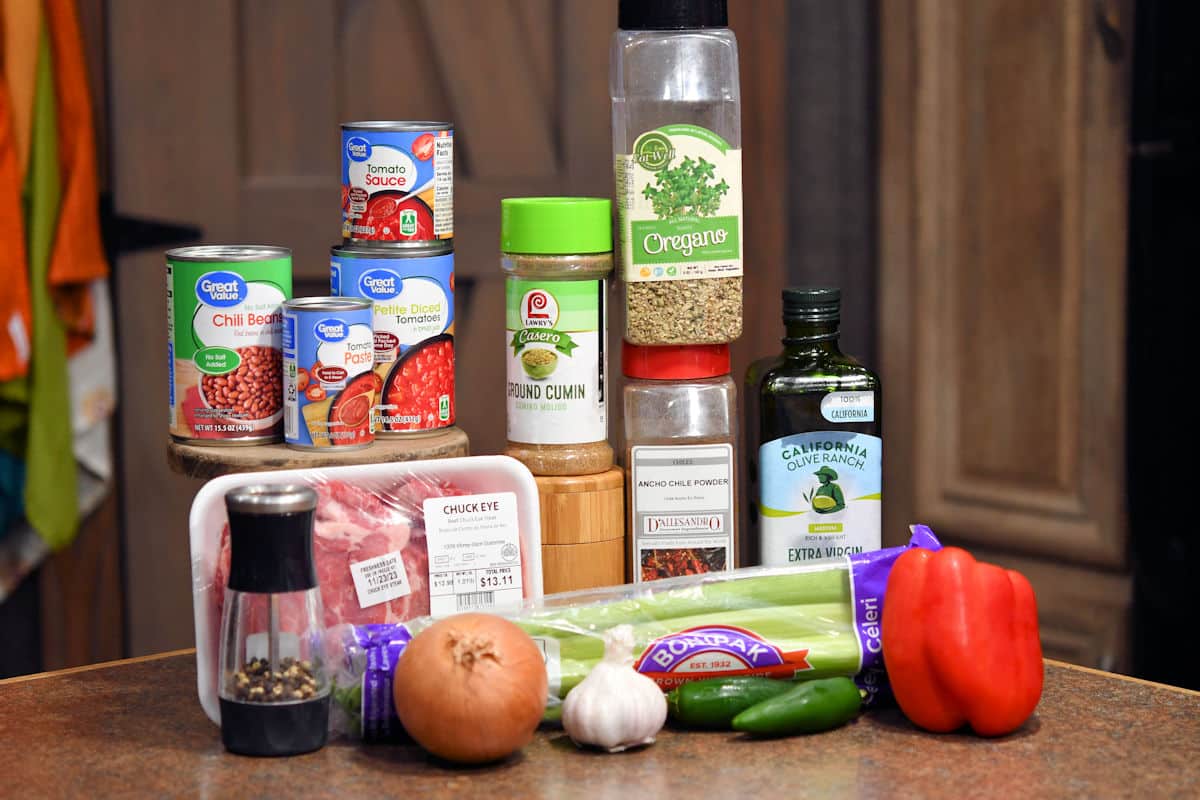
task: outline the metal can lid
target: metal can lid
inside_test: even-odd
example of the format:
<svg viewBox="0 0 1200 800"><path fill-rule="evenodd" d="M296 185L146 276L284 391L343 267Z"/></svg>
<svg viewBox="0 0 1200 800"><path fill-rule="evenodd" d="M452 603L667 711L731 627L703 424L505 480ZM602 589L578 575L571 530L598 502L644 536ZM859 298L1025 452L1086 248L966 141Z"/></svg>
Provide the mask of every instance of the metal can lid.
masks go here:
<svg viewBox="0 0 1200 800"><path fill-rule="evenodd" d="M262 515L272 515L313 511L317 503L317 494L312 488L298 484L269 485L265 484L253 484L230 490L225 495L226 506L229 511L236 513Z"/></svg>
<svg viewBox="0 0 1200 800"><path fill-rule="evenodd" d="M390 131L404 132L453 130L453 124L449 122L431 121L408 121L386 120L376 120L374 121L357 121L345 122L340 125L343 130Z"/></svg>
<svg viewBox="0 0 1200 800"><path fill-rule="evenodd" d="M168 260L192 262L250 262L291 258L292 252L290 248L268 245L199 245L174 248L166 251L165 256Z"/></svg>
<svg viewBox="0 0 1200 800"><path fill-rule="evenodd" d="M299 311L349 311L369 309L374 305L370 299L353 297L324 296L306 297L287 300L283 303L283 307L288 310Z"/></svg>
<svg viewBox="0 0 1200 800"><path fill-rule="evenodd" d="M402 259L432 257L454 253L453 240L446 239L414 242L404 248L372 246L366 244L352 243L331 246L331 255L354 258L383 259Z"/></svg>

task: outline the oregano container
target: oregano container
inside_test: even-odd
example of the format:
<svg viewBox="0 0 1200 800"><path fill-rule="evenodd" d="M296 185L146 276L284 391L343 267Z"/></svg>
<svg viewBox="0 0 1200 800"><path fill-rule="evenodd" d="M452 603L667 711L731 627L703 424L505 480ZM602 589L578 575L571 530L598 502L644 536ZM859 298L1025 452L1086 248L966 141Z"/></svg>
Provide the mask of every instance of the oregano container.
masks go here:
<svg viewBox="0 0 1200 800"><path fill-rule="evenodd" d="M726 0L620 0L618 28L611 42L610 68L616 201L626 313L625 340L637 345L727 344L742 334L743 254L740 105L737 42L728 26Z"/></svg>

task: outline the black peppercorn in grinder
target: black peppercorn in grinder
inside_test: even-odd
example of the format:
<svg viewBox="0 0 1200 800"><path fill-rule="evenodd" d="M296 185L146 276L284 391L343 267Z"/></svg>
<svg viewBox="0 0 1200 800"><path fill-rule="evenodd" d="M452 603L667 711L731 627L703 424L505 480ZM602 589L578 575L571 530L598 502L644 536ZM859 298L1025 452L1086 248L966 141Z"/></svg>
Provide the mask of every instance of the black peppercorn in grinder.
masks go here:
<svg viewBox="0 0 1200 800"><path fill-rule="evenodd" d="M221 626L219 693L222 739L228 751L247 755L282 756L309 752L325 746L327 735L331 682L323 661L324 629L322 604L313 560L312 529L317 497L312 488L296 485L254 485L232 490L225 497L230 529L231 561Z"/></svg>

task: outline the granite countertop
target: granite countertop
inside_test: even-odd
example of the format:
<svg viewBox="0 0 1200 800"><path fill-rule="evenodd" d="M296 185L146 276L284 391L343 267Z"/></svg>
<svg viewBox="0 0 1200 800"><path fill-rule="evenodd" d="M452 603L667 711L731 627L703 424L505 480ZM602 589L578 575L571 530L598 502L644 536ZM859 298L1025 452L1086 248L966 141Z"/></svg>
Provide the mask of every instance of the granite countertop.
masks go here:
<svg viewBox="0 0 1200 800"><path fill-rule="evenodd" d="M1036 716L1013 736L988 741L967 734L931 735L915 730L895 708L871 712L845 728L817 736L749 742L734 734L664 731L656 746L613 756L577 751L561 731L545 731L519 756L498 765L463 770L436 763L412 746L366 746L338 740L317 753L286 759L251 759L223 751L217 728L204 716L197 700L194 654L182 652L0 682L0 763L4 764L0 795L30 797L89 796L352 798L387 796L496 798L519 797L656 798L679 797L891 797L1200 796L1200 694L1054 663L1047 664L1045 691Z"/></svg>

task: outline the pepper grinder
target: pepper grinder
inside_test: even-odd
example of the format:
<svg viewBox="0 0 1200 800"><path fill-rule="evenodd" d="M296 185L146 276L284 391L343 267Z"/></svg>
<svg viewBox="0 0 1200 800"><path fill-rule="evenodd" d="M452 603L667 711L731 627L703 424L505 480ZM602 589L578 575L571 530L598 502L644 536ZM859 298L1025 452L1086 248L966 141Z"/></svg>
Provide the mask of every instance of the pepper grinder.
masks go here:
<svg viewBox="0 0 1200 800"><path fill-rule="evenodd" d="M225 495L230 530L231 560L223 612L220 645L221 678L219 688L222 740L228 751L247 755L282 756L311 752L326 745L331 681L322 658L325 632L322 606L312 551L312 525L318 495L309 487L297 485L251 485L232 490Z"/></svg>

